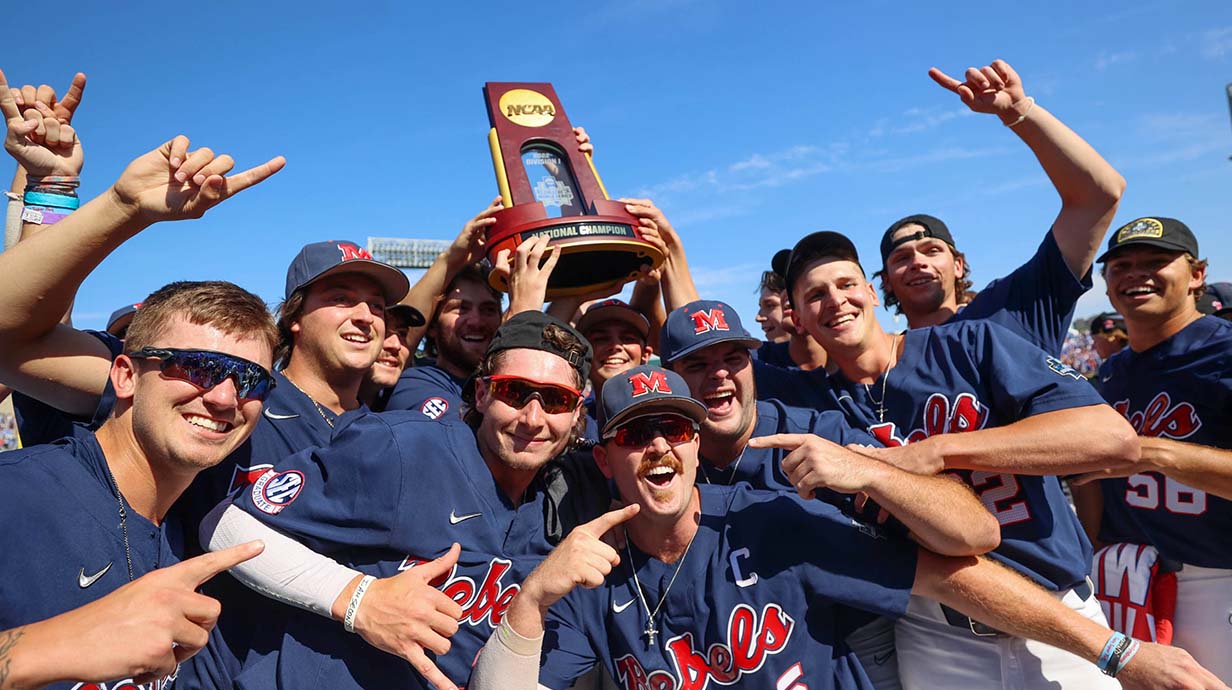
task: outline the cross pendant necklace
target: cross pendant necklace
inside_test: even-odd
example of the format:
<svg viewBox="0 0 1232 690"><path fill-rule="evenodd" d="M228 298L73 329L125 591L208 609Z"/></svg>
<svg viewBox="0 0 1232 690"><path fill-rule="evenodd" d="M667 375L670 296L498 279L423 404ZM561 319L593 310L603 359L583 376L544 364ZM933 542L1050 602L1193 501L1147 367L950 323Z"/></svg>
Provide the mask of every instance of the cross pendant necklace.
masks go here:
<svg viewBox="0 0 1232 690"><path fill-rule="evenodd" d="M643 633L648 639L649 646L655 646L655 639L658 634L658 632L653 623L653 620L648 620L647 626Z"/></svg>

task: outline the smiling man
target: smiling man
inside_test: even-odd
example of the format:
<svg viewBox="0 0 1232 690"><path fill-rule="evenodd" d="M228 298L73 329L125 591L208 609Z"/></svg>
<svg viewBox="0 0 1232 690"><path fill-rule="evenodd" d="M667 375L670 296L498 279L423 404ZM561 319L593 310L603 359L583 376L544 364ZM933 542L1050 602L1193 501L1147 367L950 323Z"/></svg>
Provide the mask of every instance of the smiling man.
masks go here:
<svg viewBox="0 0 1232 690"><path fill-rule="evenodd" d="M479 655L470 690L563 690L596 662L602 663L623 690L727 687L751 689L821 687L851 690L871 687L859 663L843 641L848 631L869 613L902 616L912 592L936 598L995 625L1067 647L1093 665L1097 660L1132 688L1156 688L1184 673L1191 687L1221 687L1181 649L1133 643L1103 659L1100 649L1122 639L1100 624L1074 613L1044 591L989 560L943 558L907 542L864 531L826 504L746 487L696 486L698 429L705 407L684 393L684 381L670 371L640 366L608 381L601 397L602 444L594 449L595 458L629 504L579 527L531 573L514 599L505 619ZM833 489L849 493L863 490L876 472L873 465L830 476ZM611 529L623 530L624 545L618 550L599 539Z"/></svg>
<svg viewBox="0 0 1232 690"><path fill-rule="evenodd" d="M1105 477L1095 493L1103 502L1102 524L1092 525L1105 543L1152 544L1161 557L1184 564L1177 574L1173 643L1184 648L1228 683L1232 678L1232 564L1228 537L1232 522L1232 323L1199 313L1194 303L1205 287L1206 261L1200 259L1198 240L1184 223L1172 218L1156 216L1137 219L1116 230L1109 239L1107 252L1100 256L1109 299L1128 327L1129 347L1110 357L1101 367L1095 383L1107 402L1128 419L1141 437L1142 452L1139 462L1120 471L1091 473L1079 482ZM1111 586L1117 573L1096 573ZM1076 487L1076 500L1096 487ZM1129 600L1127 610L1135 610L1146 602ZM1103 594L1117 598L1116 588L1108 585Z"/></svg>
<svg viewBox="0 0 1232 690"><path fill-rule="evenodd" d="M212 550L246 541L257 533L270 540L267 556L237 574L261 592L321 615L290 610L283 637L270 657L247 665L236 681L250 688L355 687L449 687L466 684L475 654L503 616L522 579L551 549L544 528L546 493L541 470L569 446L582 410L580 390L590 369L591 349L574 329L544 313L531 311L514 315L496 331L467 393L466 417L433 419L415 410L348 416L328 446L287 457L219 513L218 525L207 524L205 537ZM342 568L319 554L347 563ZM358 632L369 645L345 633Z"/></svg>
<svg viewBox="0 0 1232 690"><path fill-rule="evenodd" d="M944 222L932 216L918 213L895 221L883 234L880 245L882 268L873 276L880 278L885 304L905 315L910 328L941 324L950 320L991 319L1054 355L1059 355L1078 298L1091 288L1090 270L1101 241L1114 216L1126 182L1098 152L1026 92L1021 77L1007 62L997 59L987 66L967 69L962 82L933 67L928 74L940 86L952 92L973 112L993 115L1031 149L1060 197L1061 208L1034 256L1008 275L992 281L972 299L969 293L971 267ZM989 232L1004 232L998 217Z"/></svg>

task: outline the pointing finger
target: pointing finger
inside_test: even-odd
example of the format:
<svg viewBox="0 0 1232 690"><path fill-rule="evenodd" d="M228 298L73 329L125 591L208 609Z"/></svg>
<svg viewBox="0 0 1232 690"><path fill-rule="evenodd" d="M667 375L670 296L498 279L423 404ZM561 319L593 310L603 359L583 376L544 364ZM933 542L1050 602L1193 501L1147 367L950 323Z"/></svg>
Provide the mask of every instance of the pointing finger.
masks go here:
<svg viewBox="0 0 1232 690"><path fill-rule="evenodd" d="M245 543L219 551L207 553L176 564L165 569L190 589L194 590L218 574L260 554L264 548L264 543L258 540Z"/></svg>
<svg viewBox="0 0 1232 690"><path fill-rule="evenodd" d="M928 74L933 80L941 86L953 92L957 93L958 87L963 83L935 67L929 69Z"/></svg>
<svg viewBox="0 0 1232 690"><path fill-rule="evenodd" d="M766 436L751 438L749 442L749 446L755 448L779 448L793 450L804 444L810 436L809 434L774 434Z"/></svg>
<svg viewBox="0 0 1232 690"><path fill-rule="evenodd" d="M233 195L257 184L267 179L283 169L286 163L286 159L280 155L265 163L226 178L228 196Z"/></svg>
<svg viewBox="0 0 1232 690"><path fill-rule="evenodd" d="M614 527L629 520L639 512L640 506L635 503L606 513L579 528L597 539Z"/></svg>

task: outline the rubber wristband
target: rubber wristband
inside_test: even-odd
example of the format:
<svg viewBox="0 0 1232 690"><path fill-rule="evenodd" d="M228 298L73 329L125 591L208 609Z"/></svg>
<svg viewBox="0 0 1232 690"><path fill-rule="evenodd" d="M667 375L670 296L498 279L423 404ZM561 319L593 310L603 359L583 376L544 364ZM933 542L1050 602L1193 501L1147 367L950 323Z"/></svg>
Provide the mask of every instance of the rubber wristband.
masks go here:
<svg viewBox="0 0 1232 690"><path fill-rule="evenodd" d="M1121 655L1119 661L1108 675L1115 678L1118 673L1123 669L1140 649L1141 643L1137 640L1130 639L1130 644Z"/></svg>
<svg viewBox="0 0 1232 690"><path fill-rule="evenodd" d="M80 199L75 196L56 195L33 192L25 192L23 201L27 205L48 206L73 210L78 208L80 204Z"/></svg>
<svg viewBox="0 0 1232 690"><path fill-rule="evenodd" d="M1118 668L1118 663L1133 641L1122 633L1114 631L1104 646L1096 663L1100 671L1106 675L1113 676Z"/></svg>
<svg viewBox="0 0 1232 690"><path fill-rule="evenodd" d="M22 211L21 220L26 223L41 225L53 225L68 216L71 211L66 209L43 206L25 206Z"/></svg>
<svg viewBox="0 0 1232 690"><path fill-rule="evenodd" d="M356 615L363 598L368 588L376 579L374 576L364 576L360 581L349 602L344 618L344 629L350 633L355 633L354 624Z"/></svg>

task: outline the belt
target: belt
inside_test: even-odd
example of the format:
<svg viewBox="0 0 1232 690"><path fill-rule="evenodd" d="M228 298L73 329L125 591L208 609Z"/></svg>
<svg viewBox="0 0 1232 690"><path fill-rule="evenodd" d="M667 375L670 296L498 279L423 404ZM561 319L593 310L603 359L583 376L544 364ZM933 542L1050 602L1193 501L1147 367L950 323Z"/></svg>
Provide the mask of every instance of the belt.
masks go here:
<svg viewBox="0 0 1232 690"><path fill-rule="evenodd" d="M941 603L941 609L948 623L952 626L967 630L977 637L1002 637L1008 634L973 619ZM1089 578L1085 578L1082 582L1073 587L1072 591L1085 601L1092 595L1092 585Z"/></svg>

